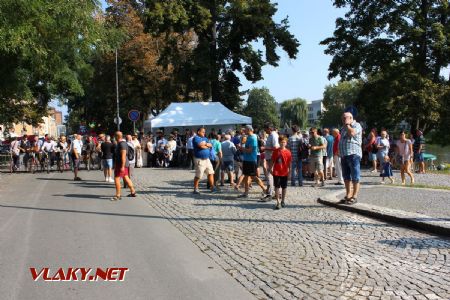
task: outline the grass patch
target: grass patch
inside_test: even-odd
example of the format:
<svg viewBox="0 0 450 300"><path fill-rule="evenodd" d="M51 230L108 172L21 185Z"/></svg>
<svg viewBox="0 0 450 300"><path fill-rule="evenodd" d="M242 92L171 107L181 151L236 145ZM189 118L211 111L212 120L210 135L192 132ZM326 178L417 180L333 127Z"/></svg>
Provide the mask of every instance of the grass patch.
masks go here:
<svg viewBox="0 0 450 300"><path fill-rule="evenodd" d="M406 185L396 184L390 185L392 186L400 187L413 188L431 189L442 190L446 190L450 191L450 187L446 186L440 186L421 184L417 184L417 183L412 186L408 184ZM385 185L388 186L390 186L389 185Z"/></svg>

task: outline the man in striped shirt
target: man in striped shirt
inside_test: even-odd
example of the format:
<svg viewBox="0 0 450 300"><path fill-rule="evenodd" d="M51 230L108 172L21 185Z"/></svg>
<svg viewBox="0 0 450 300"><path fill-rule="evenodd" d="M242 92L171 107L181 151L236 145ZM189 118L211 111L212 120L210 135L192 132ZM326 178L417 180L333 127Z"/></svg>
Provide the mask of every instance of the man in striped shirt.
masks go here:
<svg viewBox="0 0 450 300"><path fill-rule="evenodd" d="M291 166L291 186L295 186L296 179L298 179L299 186L303 186L302 165L302 161L299 157L299 146L302 142L303 138L299 134L299 129L297 125L292 126L293 135L289 139L288 144L288 148L291 152L292 159Z"/></svg>
<svg viewBox="0 0 450 300"><path fill-rule="evenodd" d="M341 131L341 138L339 142L339 154L341 158L342 170L346 190L346 194L345 198L341 200L341 203L350 204L356 203L359 190L360 170L360 163L362 156L362 128L360 124L353 119L353 115L349 112L343 113L342 120L344 125Z"/></svg>

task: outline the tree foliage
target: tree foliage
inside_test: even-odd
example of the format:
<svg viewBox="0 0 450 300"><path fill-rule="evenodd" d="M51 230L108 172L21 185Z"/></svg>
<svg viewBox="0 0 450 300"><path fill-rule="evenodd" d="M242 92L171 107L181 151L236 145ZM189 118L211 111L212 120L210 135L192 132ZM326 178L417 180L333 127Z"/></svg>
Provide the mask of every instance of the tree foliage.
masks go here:
<svg viewBox="0 0 450 300"><path fill-rule="evenodd" d="M243 110L243 113L248 116L252 117L253 126L261 129L267 121L277 127L280 123L280 119L277 112L276 103L275 98L271 95L269 89L262 87L264 88L254 88L250 90L246 105Z"/></svg>
<svg viewBox="0 0 450 300"><path fill-rule="evenodd" d="M328 127L339 127L342 123L341 118L342 114L347 107L355 105L358 101L362 82L357 80L351 81L342 81L337 84L330 85L326 86L323 96L323 103L325 110L321 116L321 125ZM361 118L360 114L357 118Z"/></svg>
<svg viewBox="0 0 450 300"><path fill-rule="evenodd" d="M407 0L376 1L334 0L334 6L349 8L344 18L337 18L334 36L320 43L328 46L326 53L334 56L330 66L329 78L339 76L344 80L363 78L364 84L357 102L357 107L366 112L370 123L375 124L385 123L383 127L405 119L414 127L425 127L427 131L437 126L444 115L443 106L449 79L442 76L450 61L450 9L448 1L432 0Z"/></svg>
<svg viewBox="0 0 450 300"><path fill-rule="evenodd" d="M115 29L120 32L120 38L117 42L120 110L120 115L123 121L121 129L128 131L132 128L132 123L127 119L127 114L130 109L135 109L141 112L142 120L145 120L149 112L157 113L169 103L179 99L178 90L174 88L173 79L173 68L170 64L165 67L159 64L161 53L164 47L164 39L145 33L142 16L143 11L140 2L132 0L111 0L104 16L105 27ZM92 78L86 82L86 94L70 101L71 115L70 123L75 130L80 122L95 123L98 130L112 130L117 127L113 122L116 115L115 51L98 53L92 62L95 72ZM189 44L192 39L190 35L180 35L176 37L180 56L189 51ZM138 127L143 123L139 122Z"/></svg>
<svg viewBox="0 0 450 300"><path fill-rule="evenodd" d="M283 127L286 123L290 126L297 125L301 128L306 128L308 121L307 115L308 105L305 99L299 98L294 98L294 99L283 101L280 107L281 120L281 124Z"/></svg>
<svg viewBox="0 0 450 300"><path fill-rule="evenodd" d="M64 98L83 94L82 80L92 74L93 70L87 61L95 49L102 46L100 39L104 32L96 17L99 13L99 2L90 0L71 1L59 0L50 1L42 0L5 0L0 2L0 123L25 122L36 125L47 112L47 105L52 98Z"/></svg>
<svg viewBox="0 0 450 300"><path fill-rule="evenodd" d="M207 0L145 0L147 27L150 32L158 35L165 34L167 41L164 53L166 60L176 65L176 78L183 83L185 90L186 100L193 100L192 91L202 100L210 99L221 102L229 108L234 109L240 106L240 96L239 88L241 84L236 72L242 72L247 80L254 82L262 79L261 70L265 63L276 67L280 58L276 51L279 46L287 53L290 58L296 58L299 44L296 38L288 31L289 27L287 18L278 23L272 19L277 10L277 5L269 0ZM186 32L192 32L196 35L195 48L188 60L182 61L174 59L178 56L176 47L174 47L173 34L181 34ZM255 50L252 44L257 41L261 41L265 47L265 57L262 51Z"/></svg>

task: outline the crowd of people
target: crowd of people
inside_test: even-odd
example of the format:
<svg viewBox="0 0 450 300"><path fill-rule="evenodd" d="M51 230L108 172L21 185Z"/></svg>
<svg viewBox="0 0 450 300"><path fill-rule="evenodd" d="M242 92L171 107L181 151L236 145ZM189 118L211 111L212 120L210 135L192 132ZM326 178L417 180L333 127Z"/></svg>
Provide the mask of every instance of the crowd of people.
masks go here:
<svg viewBox="0 0 450 300"><path fill-rule="evenodd" d="M237 197L248 198L250 190L254 184L258 185L262 193L260 201L276 200L275 208L279 209L285 206L286 192L289 178L292 186L303 186L305 180L313 180L313 187L323 187L327 180L336 179L335 185L345 185L346 195L341 202L347 204L357 203L361 163L372 166L371 172L379 172L383 184L386 177L394 184L392 168L400 168L402 184L406 184L406 174L410 179L410 183L414 184L413 168L415 162L419 173L425 173L425 164L423 154L425 150L425 141L422 133L419 129L409 137L403 130L396 140L383 128L378 136L377 129L372 129L365 137L361 125L354 120L351 113L344 113L342 118L343 128L312 128L308 131L301 131L297 125L292 126L290 134L282 134L271 124L266 124L260 131L247 124L239 130L217 131L213 129L206 135L206 128L202 127L195 131L188 129L181 135L176 129L166 136L163 131L158 131L154 134L137 134L124 136L118 131L113 137L103 134L96 136L75 134L69 138L63 135L56 139L47 135L42 139L25 135L21 138L13 137L10 145L14 170L24 165L25 170L36 170L36 166L48 165L47 172L51 171L55 166L59 172L70 168L74 173L74 180L79 181L78 173L82 162L87 169L97 167L103 170L105 181L116 184L116 194L113 200L121 200L120 181L121 177L131 191L130 196L136 196L131 179L135 168L148 167L163 168L174 167L195 169L194 194L200 194L199 182L205 173L207 177L207 188L213 193L219 193L225 184L225 177L232 188L243 192Z"/></svg>

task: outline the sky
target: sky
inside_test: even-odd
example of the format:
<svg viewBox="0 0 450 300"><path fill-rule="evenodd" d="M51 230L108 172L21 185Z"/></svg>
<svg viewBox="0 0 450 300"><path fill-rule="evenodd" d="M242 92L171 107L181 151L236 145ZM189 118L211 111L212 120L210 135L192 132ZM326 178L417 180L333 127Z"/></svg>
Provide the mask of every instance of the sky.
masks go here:
<svg viewBox="0 0 450 300"><path fill-rule="evenodd" d="M274 18L278 22L288 16L290 24L290 31L300 42L299 52L295 60L289 59L286 53L281 50L278 51L280 58L279 67L267 66L263 67L262 74L264 79L253 84L245 80L244 76L240 75L242 86L241 90L247 90L253 87L267 87L277 102L299 97L309 101L322 99L325 86L329 84L336 83L336 78L331 81L327 80L328 72L328 68L332 58L324 54L325 46L319 45L319 42L332 35L335 27L335 22L336 18L344 15L344 11L333 7L332 0L278 0L273 2L278 3L278 11ZM63 113L67 115L67 109L63 107ZM101 0L103 7L106 7L105 1Z"/></svg>

